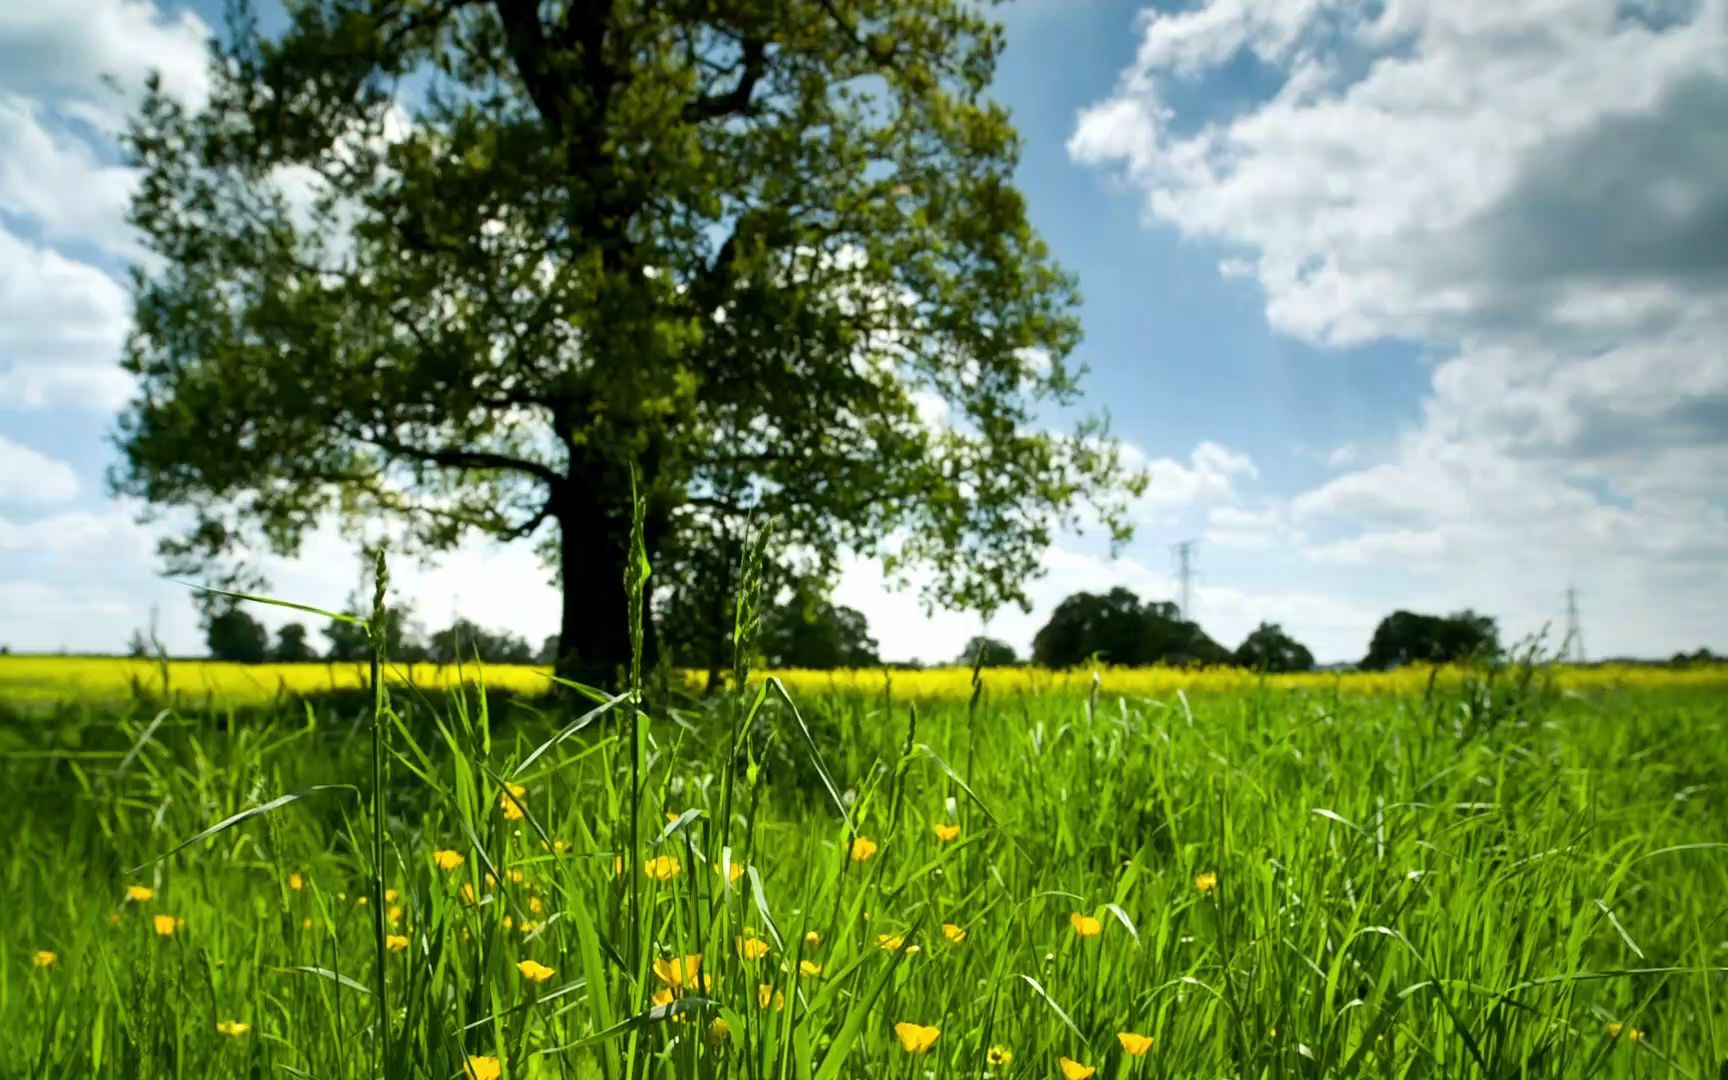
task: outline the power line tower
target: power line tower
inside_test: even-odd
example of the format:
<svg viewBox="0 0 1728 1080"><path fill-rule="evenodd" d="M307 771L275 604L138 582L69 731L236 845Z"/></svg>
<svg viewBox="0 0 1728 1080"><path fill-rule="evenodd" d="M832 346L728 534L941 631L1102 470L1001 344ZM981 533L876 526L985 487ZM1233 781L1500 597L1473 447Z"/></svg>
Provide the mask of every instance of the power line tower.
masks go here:
<svg viewBox="0 0 1728 1080"><path fill-rule="evenodd" d="M1179 608L1182 620L1192 621L1192 583L1195 573L1193 564L1198 540L1184 540L1173 545L1172 550L1176 560L1179 591Z"/></svg>
<svg viewBox="0 0 1728 1080"><path fill-rule="evenodd" d="M1568 659L1575 663L1582 663L1585 659L1584 645L1577 604L1577 589L1570 584L1566 591L1567 619L1567 628L1565 644L1565 652Z"/></svg>

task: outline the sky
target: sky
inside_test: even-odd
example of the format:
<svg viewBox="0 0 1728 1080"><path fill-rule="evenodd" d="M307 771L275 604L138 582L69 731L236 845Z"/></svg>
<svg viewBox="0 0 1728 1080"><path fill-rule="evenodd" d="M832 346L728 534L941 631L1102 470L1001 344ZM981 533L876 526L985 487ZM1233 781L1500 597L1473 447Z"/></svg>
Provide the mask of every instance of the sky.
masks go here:
<svg viewBox="0 0 1728 1080"><path fill-rule="evenodd" d="M1132 508L1137 537L1114 559L1095 536L1058 537L1023 612L930 612L871 563L847 560L836 599L866 613L885 659L952 659L971 635L985 631L1023 649L1062 596L1124 584L1149 600L1175 597L1173 544L1196 540L1192 616L1229 647L1261 621L1279 622L1325 662L1359 659L1379 618L1397 608L1440 613L1470 607L1498 617L1505 640L1564 627L1566 589L1576 587L1586 656L1662 656L1703 646L1728 652L1728 0L1195 0L1189 3L1023 0L998 8L1008 36L995 88L1025 140L1019 178L1035 226L1081 283L1086 405L1100 411L1153 482ZM113 141L148 71L192 102L204 91L204 40L220 22L220 3L60 0L0 6L0 642L17 651L114 651L153 618L172 651L197 654L203 645L187 587L161 579L155 527L107 492L115 416L132 390L116 363L130 317L125 267L140 253L124 217L134 180ZM398 566L393 578L433 627L457 613L537 640L557 629L557 598L530 549L474 542L433 564ZM295 558L263 560L275 595L338 607L359 579L354 541L328 525Z"/></svg>

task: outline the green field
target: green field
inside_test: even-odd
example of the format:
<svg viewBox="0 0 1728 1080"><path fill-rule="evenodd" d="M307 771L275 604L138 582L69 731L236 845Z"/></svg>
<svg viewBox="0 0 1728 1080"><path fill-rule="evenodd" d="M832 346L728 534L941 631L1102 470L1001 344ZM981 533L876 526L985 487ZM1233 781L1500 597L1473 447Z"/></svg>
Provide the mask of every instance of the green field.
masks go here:
<svg viewBox="0 0 1728 1080"><path fill-rule="evenodd" d="M644 699L634 779L628 706L621 703L553 743L576 709L399 692L385 744L381 838L374 835L371 711L362 704L279 703L223 712L84 704L0 720L8 840L1 853L7 950L0 972L1 1075L37 1077L456 1076L559 1077L1080 1077L1385 1077L1728 1076L1728 704L1712 689L1483 692L1470 682L1395 698L1269 688L1154 696L990 695L909 703L861 693L693 701ZM295 791L303 796L161 857L212 824ZM848 859L851 830L876 845L870 859ZM522 784L518 816L502 784Z"/></svg>

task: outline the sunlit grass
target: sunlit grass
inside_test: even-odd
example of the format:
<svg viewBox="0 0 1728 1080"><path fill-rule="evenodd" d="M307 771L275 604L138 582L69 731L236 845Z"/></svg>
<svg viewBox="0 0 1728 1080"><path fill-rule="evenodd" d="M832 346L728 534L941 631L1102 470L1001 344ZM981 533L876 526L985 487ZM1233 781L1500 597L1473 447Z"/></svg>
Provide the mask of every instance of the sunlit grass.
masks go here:
<svg viewBox="0 0 1728 1080"><path fill-rule="evenodd" d="M0 727L9 842L0 851L9 943L0 973L0 1021L12 1035L7 1076L378 1076L373 912L383 913L395 1075L546 1077L1190 1077L1715 1076L1727 1051L1728 709L1719 693L1680 681L1637 689L1485 697L1461 687L1397 696L1225 686L1210 694L1092 690L1089 678L1036 694L1000 670L975 710L953 689L914 697L901 680L952 680L948 673L896 674L893 692L794 691L798 714L778 698L646 707L637 846L630 846L629 747L617 707L520 766L575 714L561 709L486 716L478 699L401 699L387 781L384 887L374 892L368 811L344 785L365 786L370 755L358 712L286 702L249 711L123 699ZM205 826L293 791L301 798L151 863ZM728 813L725 780L734 731L741 746Z"/></svg>

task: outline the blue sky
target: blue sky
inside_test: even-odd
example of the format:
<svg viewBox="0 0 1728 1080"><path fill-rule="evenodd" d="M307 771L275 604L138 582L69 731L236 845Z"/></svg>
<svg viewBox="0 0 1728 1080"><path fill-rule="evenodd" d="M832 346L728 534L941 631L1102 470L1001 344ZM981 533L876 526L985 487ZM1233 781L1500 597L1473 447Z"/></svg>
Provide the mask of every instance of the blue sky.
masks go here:
<svg viewBox="0 0 1728 1080"><path fill-rule="evenodd" d="M1172 596L1170 544L1200 540L1196 617L1230 646L1262 618L1281 622L1327 661L1359 657L1377 618L1394 608L1487 610L1514 638L1561 618L1566 585L1578 585L1589 653L1660 655L1728 637L1728 199L1728 0L1453 0L1208 0L1155 6L1119 0L1022 0L999 8L1009 36L996 87L1025 138L1020 180L1036 226L1082 283L1087 397L1152 472L1135 542L1113 562L1092 538L1062 537L1050 551L1029 612L999 612L988 628L1022 647L1063 594L1124 583L1151 598ZM0 10L0 642L21 650L113 650L155 610L171 647L195 652L200 638L185 589L157 579L152 529L104 494L113 414L128 390L113 361L125 330L126 170L116 167L110 133L127 104L94 77L105 71L130 88L152 67L195 100L201 85L200 43L220 6L164 7L137 0L72 0ZM478 544L398 576L430 623L461 612L538 638L556 625L554 598L530 552ZM946 658L981 626L976 614L922 611L914 590L886 590L874 566L849 562L838 597L866 612L888 658ZM357 577L351 546L329 528L298 559L266 561L276 591L315 603L339 603Z"/></svg>

